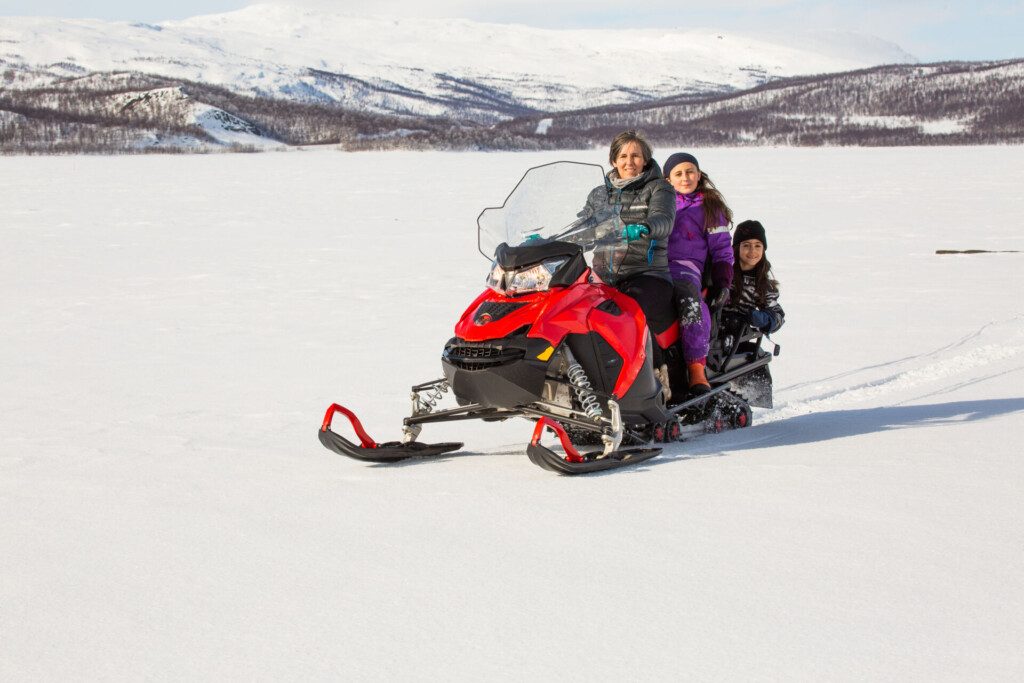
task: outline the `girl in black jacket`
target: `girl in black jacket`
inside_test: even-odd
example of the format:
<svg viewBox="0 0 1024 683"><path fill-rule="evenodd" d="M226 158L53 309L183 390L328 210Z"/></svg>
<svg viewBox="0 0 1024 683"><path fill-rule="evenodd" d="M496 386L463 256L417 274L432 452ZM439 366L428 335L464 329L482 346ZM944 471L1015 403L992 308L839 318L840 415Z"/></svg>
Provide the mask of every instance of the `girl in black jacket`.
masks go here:
<svg viewBox="0 0 1024 683"><path fill-rule="evenodd" d="M785 314L779 302L779 283L773 277L770 263L765 255L767 244L765 228L758 220L746 220L737 225L733 240L735 263L735 272L729 304L725 310L743 320L759 331L770 334L780 329L785 320Z"/></svg>

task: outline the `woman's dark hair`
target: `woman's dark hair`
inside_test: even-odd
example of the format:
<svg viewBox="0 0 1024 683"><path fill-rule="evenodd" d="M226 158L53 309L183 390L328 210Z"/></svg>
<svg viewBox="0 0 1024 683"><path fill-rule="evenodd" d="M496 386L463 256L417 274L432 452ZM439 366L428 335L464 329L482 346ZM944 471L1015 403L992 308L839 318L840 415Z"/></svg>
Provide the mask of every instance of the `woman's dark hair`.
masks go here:
<svg viewBox="0 0 1024 683"><path fill-rule="evenodd" d="M705 217L704 224L705 230L709 231L724 224L731 225L733 221L733 213L726 203L723 196L718 190L706 172L701 171L701 176L695 192L703 193L703 204Z"/></svg>
<svg viewBox="0 0 1024 683"><path fill-rule="evenodd" d="M614 166L616 158L623 147L630 143L636 143L640 148L644 158L645 166L650 162L653 157L653 151L651 146L643 136L638 131L630 129L619 134L613 139L610 147L609 160L612 166Z"/></svg>
<svg viewBox="0 0 1024 683"><path fill-rule="evenodd" d="M779 292L779 282L775 280L771 271L771 265L765 254L751 272L755 281L755 305L759 307L768 307L767 297L768 292ZM739 253L740 245L736 244L733 248L734 256L734 275L732 283L731 299L738 302L743 282L743 273L740 262Z"/></svg>

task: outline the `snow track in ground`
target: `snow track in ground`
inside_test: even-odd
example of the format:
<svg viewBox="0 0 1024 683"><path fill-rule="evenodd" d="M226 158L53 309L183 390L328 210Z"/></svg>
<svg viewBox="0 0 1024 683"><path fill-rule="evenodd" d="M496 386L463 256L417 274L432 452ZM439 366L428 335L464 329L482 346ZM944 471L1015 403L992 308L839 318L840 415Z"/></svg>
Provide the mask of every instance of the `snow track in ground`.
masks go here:
<svg viewBox="0 0 1024 683"><path fill-rule="evenodd" d="M1006 376L1024 369L1024 316L1016 316L1005 321L988 323L976 331L926 354L905 357L897 360L790 387L778 388L776 392L776 408L757 415L760 422L772 422L811 412L867 402L900 405L955 390L960 387ZM877 374L881 370L898 372L871 379L859 378ZM851 383L835 386L840 379ZM800 397L807 391L814 391L810 396ZM917 395L918 390L927 392Z"/></svg>

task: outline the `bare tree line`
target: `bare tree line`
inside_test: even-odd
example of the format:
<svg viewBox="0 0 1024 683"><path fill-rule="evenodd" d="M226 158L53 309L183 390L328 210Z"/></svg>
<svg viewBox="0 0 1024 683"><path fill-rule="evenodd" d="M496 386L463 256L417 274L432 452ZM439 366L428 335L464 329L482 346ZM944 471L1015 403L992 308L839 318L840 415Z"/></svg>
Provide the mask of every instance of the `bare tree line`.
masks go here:
<svg viewBox="0 0 1024 683"><path fill-rule="evenodd" d="M912 145L1014 143L1024 142L1024 59L1005 62L891 66L823 76L785 79L742 92L706 98L670 98L634 107L607 107L552 116L547 135L561 140L564 146L596 144L626 127L641 127L653 140L679 144L706 145ZM539 117L509 121L503 126L522 134L535 129Z"/></svg>
<svg viewBox="0 0 1024 683"><path fill-rule="evenodd" d="M243 95L209 85L135 73L95 73L64 79L43 88L0 87L0 153L123 153L153 151L208 151L217 145L190 117L195 102L217 107L252 125L259 134L292 145L333 144L345 149L371 150L384 149L523 150L598 147L624 128L640 128L659 144L718 145L906 145L1024 143L1024 59L1016 61L887 66L845 73L785 79L740 92L677 96L635 105L621 105L554 114L526 116L487 126L466 118L450 119L368 113L340 106ZM552 120L545 134L538 134L538 122L546 117ZM9 68L0 74L0 84L16 81Z"/></svg>

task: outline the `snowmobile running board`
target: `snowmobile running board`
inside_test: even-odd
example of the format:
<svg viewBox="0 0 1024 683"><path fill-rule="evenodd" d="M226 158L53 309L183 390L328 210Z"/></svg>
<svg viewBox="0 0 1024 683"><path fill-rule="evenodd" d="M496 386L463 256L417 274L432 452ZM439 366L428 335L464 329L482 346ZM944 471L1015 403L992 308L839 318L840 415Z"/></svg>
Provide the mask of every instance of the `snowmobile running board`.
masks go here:
<svg viewBox="0 0 1024 683"><path fill-rule="evenodd" d="M324 446L335 453L356 459L370 462L387 463L413 458L426 458L461 449L463 443L453 442L432 444L392 442L378 443L367 434L357 417L348 409L338 404L332 404L328 409L318 435L319 439ZM354 443L337 434L330 429L332 418L338 411L348 418L361 443Z"/></svg>
<svg viewBox="0 0 1024 683"><path fill-rule="evenodd" d="M681 403L673 405L667 408L667 412L673 415L677 415L681 412L687 409L704 403L711 398L728 389L728 384L721 384L702 394L699 394Z"/></svg>
<svg viewBox="0 0 1024 683"><path fill-rule="evenodd" d="M562 474L572 475L589 473L614 469L635 464L652 458L661 453L662 448L623 448L604 455L588 453L580 453L572 444L567 433L558 422L547 417L541 417L537 422L532 439L527 448L528 458L535 464L545 469ZM567 454L563 458L539 443L546 427L554 431Z"/></svg>
<svg viewBox="0 0 1024 683"><path fill-rule="evenodd" d="M672 405L667 408L670 414L677 415L681 412L687 409L701 404L718 394L729 389L729 382L737 377L750 372L754 369L768 365L772 357L766 356L742 367L732 371L713 378L716 383L721 382L708 392L697 395L681 403Z"/></svg>

